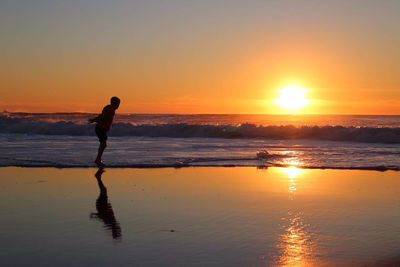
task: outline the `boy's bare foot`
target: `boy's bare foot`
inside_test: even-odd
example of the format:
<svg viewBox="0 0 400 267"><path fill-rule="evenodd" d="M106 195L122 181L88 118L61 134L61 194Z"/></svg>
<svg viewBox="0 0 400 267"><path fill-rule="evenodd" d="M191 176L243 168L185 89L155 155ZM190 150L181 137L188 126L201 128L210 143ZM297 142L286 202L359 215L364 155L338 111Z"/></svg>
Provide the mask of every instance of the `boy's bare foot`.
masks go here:
<svg viewBox="0 0 400 267"><path fill-rule="evenodd" d="M99 160L96 160L94 163L100 168L105 168L106 166L103 161Z"/></svg>

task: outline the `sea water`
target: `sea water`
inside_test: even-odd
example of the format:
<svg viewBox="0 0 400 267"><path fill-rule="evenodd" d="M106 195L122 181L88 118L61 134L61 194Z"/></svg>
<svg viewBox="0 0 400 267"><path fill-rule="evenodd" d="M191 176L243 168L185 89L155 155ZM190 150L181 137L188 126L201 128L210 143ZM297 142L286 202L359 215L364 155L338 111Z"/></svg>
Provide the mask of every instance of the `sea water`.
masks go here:
<svg viewBox="0 0 400 267"><path fill-rule="evenodd" d="M280 115L234 115L202 114L198 115L154 114L117 114L113 127L110 131L109 145L104 155L104 159L109 167L155 167L214 166L255 166L259 167L278 166L293 166L313 168L329 168L395 170L400 169L400 116L362 115L304 115L300 116ZM95 115L86 113L13 113L3 112L0 116L0 166L37 166L80 167L92 166L98 144L94 131L94 126L87 123L87 119Z"/></svg>

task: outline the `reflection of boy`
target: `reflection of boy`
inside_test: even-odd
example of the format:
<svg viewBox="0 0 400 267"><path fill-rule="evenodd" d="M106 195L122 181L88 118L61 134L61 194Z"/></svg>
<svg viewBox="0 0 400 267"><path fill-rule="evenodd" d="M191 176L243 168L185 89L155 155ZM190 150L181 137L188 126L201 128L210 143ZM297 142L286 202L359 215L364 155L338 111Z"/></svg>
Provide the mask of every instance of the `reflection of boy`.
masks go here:
<svg viewBox="0 0 400 267"><path fill-rule="evenodd" d="M110 104L104 107L101 114L94 118L89 119L90 124L94 122L96 123L95 131L100 143L97 156L95 162L98 167L103 167L106 165L102 161L102 155L107 145L107 140L108 138L107 133L110 129L112 124L116 109L118 109L120 103L120 99L115 96L111 98Z"/></svg>
<svg viewBox="0 0 400 267"><path fill-rule="evenodd" d="M116 219L113 209L110 202L108 200L107 189L104 185L102 181L102 175L105 169L99 168L95 175L99 186L100 192L99 196L96 201L96 205L97 213L91 213L89 218L97 218L103 221L105 225L105 228L111 230L112 235L113 239L121 240L122 234L121 228L119 223Z"/></svg>

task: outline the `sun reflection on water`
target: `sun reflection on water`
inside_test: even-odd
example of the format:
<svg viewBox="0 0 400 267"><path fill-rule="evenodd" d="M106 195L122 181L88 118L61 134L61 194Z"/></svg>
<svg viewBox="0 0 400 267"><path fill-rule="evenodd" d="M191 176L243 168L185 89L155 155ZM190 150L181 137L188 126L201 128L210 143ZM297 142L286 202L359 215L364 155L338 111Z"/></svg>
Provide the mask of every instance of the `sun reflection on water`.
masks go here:
<svg viewBox="0 0 400 267"><path fill-rule="evenodd" d="M299 168L294 166L289 166L291 167L287 167L282 170L287 174L290 179L292 179L296 178L299 174L303 172L303 170Z"/></svg>
<svg viewBox="0 0 400 267"><path fill-rule="evenodd" d="M277 266L312 266L313 252L314 244L312 241L312 234L310 231L310 225L304 223L302 212L298 209L290 208L286 217L282 218L283 224L282 234L280 236L277 247L280 252L275 262ZM295 194L297 190L297 180L299 179L299 175L305 171L302 169L295 166L301 165L300 162L291 162L293 164L281 170L288 176L289 185L288 189L290 202L293 203L295 200Z"/></svg>
<svg viewBox="0 0 400 267"><path fill-rule="evenodd" d="M289 166L282 169L283 172L288 176L289 180L289 187L288 192L289 190L290 195L289 195L291 199L293 198L293 194L297 191L297 185L296 181L299 175L304 172L304 170L296 166L301 166L301 162L297 160L292 159L291 161L287 162L289 165Z"/></svg>
<svg viewBox="0 0 400 267"><path fill-rule="evenodd" d="M299 174L303 172L303 170L294 166L289 166L291 167L284 168L283 171L288 175L289 181L289 190L290 196L292 199L294 193L297 191L296 184L296 178L297 178Z"/></svg>
<svg viewBox="0 0 400 267"><path fill-rule="evenodd" d="M308 230L309 226L303 222L302 215L301 213L294 213L288 212L288 218L285 219L286 228L280 238L280 241L278 247L281 252L279 257L277 261L277 265L282 266L308 266L312 265L313 251L313 243L311 237L311 235Z"/></svg>

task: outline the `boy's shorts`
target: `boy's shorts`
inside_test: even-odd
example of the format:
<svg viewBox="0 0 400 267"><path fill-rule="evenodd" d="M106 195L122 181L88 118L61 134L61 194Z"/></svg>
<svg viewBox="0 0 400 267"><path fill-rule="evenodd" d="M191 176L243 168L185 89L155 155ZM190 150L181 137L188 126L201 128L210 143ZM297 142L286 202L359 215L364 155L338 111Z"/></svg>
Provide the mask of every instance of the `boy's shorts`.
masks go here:
<svg viewBox="0 0 400 267"><path fill-rule="evenodd" d="M100 142L101 141L106 141L108 138L107 134L107 130L106 129L102 127L96 126L95 129L96 134Z"/></svg>

